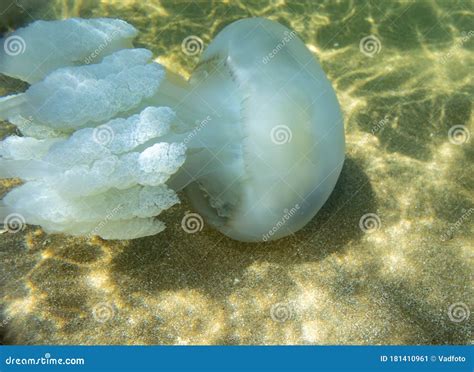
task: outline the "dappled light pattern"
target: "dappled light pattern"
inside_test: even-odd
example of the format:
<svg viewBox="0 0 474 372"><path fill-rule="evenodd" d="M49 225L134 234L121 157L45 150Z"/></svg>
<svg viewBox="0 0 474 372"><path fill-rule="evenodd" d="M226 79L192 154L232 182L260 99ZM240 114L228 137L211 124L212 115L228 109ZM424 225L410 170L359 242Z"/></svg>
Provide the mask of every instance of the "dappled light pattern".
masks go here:
<svg viewBox="0 0 474 372"><path fill-rule="evenodd" d="M472 259L474 159L472 99L474 95L472 68L474 64L474 7L467 1L378 2L374 1L270 1L194 2L118 0L64 2L60 0L35 6L0 8L2 27L17 28L34 19L56 19L68 16L122 18L140 30L136 45L151 49L159 62L188 77L200 57L183 53L181 43L188 35L197 35L207 45L217 32L236 19L254 16L268 17L294 29L318 58L336 90L345 118L347 157L338 184L325 206L309 224L295 235L269 243L247 244L234 241L206 226L194 233L184 232L180 221L191 208L182 194L183 202L159 216L168 228L158 235L130 241L107 241L46 234L32 225L19 232L0 234L1 335L4 343L37 344L380 344L454 344L470 343L472 320ZM0 96L25 91L26 84L0 75ZM373 34L381 45L371 56L361 51L360 40ZM462 303L468 311L460 322L449 312L450 305ZM14 180L3 180L0 186L2 195L19 183ZM463 126L464 139L452 138L452 126ZM0 131L2 138L16 129L3 122ZM362 218L370 213L373 219L364 225Z"/></svg>

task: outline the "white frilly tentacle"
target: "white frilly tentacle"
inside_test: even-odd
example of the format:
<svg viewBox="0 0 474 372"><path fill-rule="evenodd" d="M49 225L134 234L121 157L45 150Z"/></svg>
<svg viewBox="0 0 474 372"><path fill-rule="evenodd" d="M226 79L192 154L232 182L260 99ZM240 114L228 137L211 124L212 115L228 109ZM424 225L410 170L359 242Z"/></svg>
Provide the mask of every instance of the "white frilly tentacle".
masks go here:
<svg viewBox="0 0 474 372"><path fill-rule="evenodd" d="M129 24L121 20L115 19L73 19L54 21L37 21L24 28L20 28L2 40L0 51L0 70L3 74L20 79L29 83L38 82L54 70L62 67L97 63L104 57L118 50L132 47L132 40L137 36L137 30Z"/></svg>
<svg viewBox="0 0 474 372"><path fill-rule="evenodd" d="M77 235L98 235L105 239L129 239L156 234L164 229L164 224L154 217L179 202L175 192L166 184L184 163L186 156L186 145L173 140L180 137L174 133L176 118L174 111L167 107L158 107L153 99L165 77L164 67L152 61L151 51L143 49L128 49L137 30L123 21L102 19L94 20L72 20L45 22L39 21L12 34L25 40L26 46L24 54L15 56L0 54L0 72L33 83L25 93L0 98L0 119L7 120L18 126L24 137L10 136L0 142L0 178L20 177L24 183L10 191L1 202L1 214L6 217L10 213L20 214L27 223L40 225L48 232L61 232ZM45 63L38 67L38 62L45 58Z"/></svg>

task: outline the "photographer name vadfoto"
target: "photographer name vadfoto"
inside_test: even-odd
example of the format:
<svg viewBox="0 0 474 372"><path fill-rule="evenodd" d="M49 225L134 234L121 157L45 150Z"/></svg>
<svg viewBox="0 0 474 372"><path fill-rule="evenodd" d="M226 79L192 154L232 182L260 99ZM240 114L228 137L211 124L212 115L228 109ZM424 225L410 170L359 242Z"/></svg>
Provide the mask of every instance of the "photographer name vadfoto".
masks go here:
<svg viewBox="0 0 474 372"><path fill-rule="evenodd" d="M399 363L408 362L406 363L415 362L429 362L452 363L463 363L468 359L464 356L458 355L436 355L438 356L432 355L431 356L425 355L380 355L380 362L390 362Z"/></svg>

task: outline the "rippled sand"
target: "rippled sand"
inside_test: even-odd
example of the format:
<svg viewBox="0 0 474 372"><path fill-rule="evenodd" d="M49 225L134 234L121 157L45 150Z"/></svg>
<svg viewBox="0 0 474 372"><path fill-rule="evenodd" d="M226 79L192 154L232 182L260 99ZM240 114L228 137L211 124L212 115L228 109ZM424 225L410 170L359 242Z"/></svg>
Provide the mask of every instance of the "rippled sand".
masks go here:
<svg viewBox="0 0 474 372"><path fill-rule="evenodd" d="M468 37L474 28L474 5L472 1L364 2L360 1L322 2L251 1L193 2L120 0L76 1L72 4L66 1L47 2L19 1L23 5L0 6L0 24L3 32L35 19L54 19L64 17L117 17L127 20L141 30L136 44L151 49L162 63L188 77L199 58L183 54L180 43L186 36L197 35L207 45L221 28L233 21L248 16L265 16L293 28L320 60L334 85L345 116L347 159L334 193L314 220L294 236L266 244L245 244L231 240L206 226L199 232L190 235L181 229L181 219L190 208L183 196L182 204L161 215L168 228L157 236L131 241L101 241L46 234L32 226L17 234L5 233L0 236L0 291L4 342L19 344L306 344L436 344L471 343L472 301L473 173L473 122L472 106L473 90L474 37ZM373 34L381 41L381 49L371 57L360 51L359 40ZM25 85L0 75L0 96L25 89ZM366 232L360 226L361 217L372 212L373 228ZM464 137L449 138L448 132L454 125L464 125ZM2 194L18 182L10 180L1 182ZM15 131L6 122L1 129L2 137Z"/></svg>

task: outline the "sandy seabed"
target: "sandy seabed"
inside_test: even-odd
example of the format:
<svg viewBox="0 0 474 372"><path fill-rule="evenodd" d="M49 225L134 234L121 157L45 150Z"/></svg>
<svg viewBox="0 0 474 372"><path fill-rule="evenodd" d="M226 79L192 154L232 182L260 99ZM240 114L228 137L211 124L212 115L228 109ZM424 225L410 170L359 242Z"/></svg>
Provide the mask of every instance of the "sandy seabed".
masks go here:
<svg viewBox="0 0 474 372"><path fill-rule="evenodd" d="M192 235L181 228L181 220L191 208L183 195L181 204L160 215L168 229L156 236L129 241L107 241L46 234L36 227L28 226L22 232L0 234L0 289L3 343L13 344L471 344L473 293L472 289L473 231L473 93L474 2L470 1L410 1L394 2L356 1L248 1L78 1L58 1L6 1L0 7L1 31L12 30L36 19L54 19L77 16L122 18L140 30L136 45L152 49L159 62L188 77L199 57L184 54L180 45L187 36L196 35L207 45L220 29L236 19L253 16L267 17L293 28L316 56L332 81L344 112L347 149L347 158L335 191L320 212L301 232L275 242L248 244L233 241L206 226ZM0 75L0 96L25 90L26 84ZM373 34L381 42L376 52L362 53L360 39ZM2 195L19 182L5 179L0 184ZM2 137L15 132L12 126L4 122L0 130Z"/></svg>

